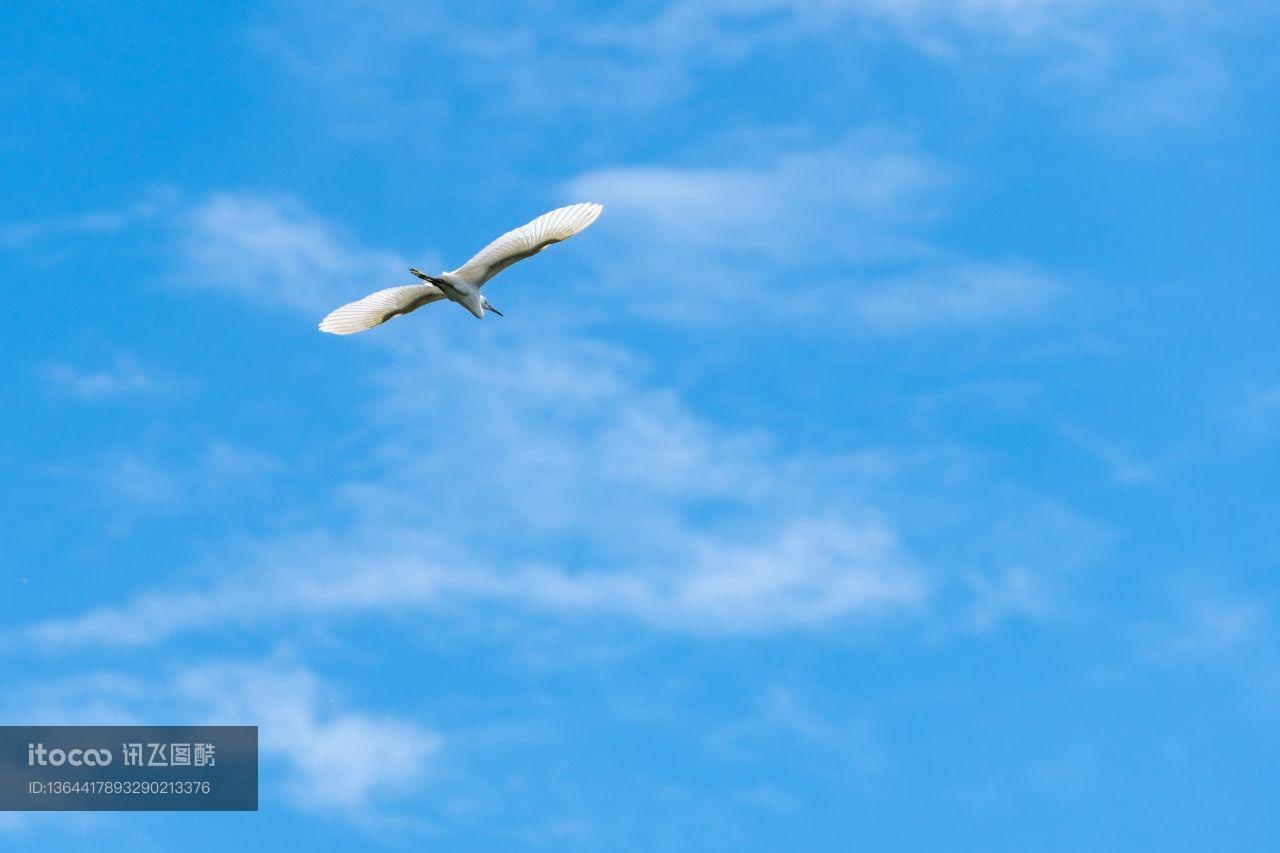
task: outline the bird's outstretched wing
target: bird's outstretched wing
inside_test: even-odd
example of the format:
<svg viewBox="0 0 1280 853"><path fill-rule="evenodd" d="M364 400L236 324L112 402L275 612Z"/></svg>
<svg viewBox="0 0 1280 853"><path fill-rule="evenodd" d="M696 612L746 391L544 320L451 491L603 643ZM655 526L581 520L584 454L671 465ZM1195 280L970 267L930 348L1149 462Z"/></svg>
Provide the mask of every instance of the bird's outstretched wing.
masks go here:
<svg viewBox="0 0 1280 853"><path fill-rule="evenodd" d="M510 231L493 241L453 274L479 286L512 264L539 252L547 246L566 239L591 225L600 214L603 206L593 203L578 203L551 211L516 229Z"/></svg>
<svg viewBox="0 0 1280 853"><path fill-rule="evenodd" d="M346 304L327 315L318 326L321 331L342 335L356 333L379 325L398 315L409 313L424 305L445 298L443 293L436 285L423 284L394 287L376 292L357 301Z"/></svg>

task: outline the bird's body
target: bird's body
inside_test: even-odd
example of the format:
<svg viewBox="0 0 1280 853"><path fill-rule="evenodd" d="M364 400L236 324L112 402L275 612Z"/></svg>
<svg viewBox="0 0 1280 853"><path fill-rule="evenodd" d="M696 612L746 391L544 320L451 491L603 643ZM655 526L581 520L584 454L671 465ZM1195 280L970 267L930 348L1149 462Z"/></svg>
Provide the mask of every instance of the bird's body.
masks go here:
<svg viewBox="0 0 1280 853"><path fill-rule="evenodd" d="M485 308L492 310L480 292L480 286L451 272L441 273L437 276L428 276L416 269L411 268L410 272L440 291L443 297L460 305L478 318L482 319Z"/></svg>
<svg viewBox="0 0 1280 853"><path fill-rule="evenodd" d="M341 307L327 315L318 327L323 331L343 335L363 331L428 304L445 299L459 304L480 320L486 311L501 315L480 292L484 284L507 267L579 232L594 222L602 208L599 204L581 203L556 209L498 238L458 269L430 276L416 269L409 270L423 283L386 289Z"/></svg>

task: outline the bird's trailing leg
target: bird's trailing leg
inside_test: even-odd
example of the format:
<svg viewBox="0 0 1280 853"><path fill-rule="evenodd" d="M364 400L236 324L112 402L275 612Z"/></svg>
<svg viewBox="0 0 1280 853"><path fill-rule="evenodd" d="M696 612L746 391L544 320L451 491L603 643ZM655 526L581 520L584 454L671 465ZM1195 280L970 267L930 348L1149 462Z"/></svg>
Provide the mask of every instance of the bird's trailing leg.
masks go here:
<svg viewBox="0 0 1280 853"><path fill-rule="evenodd" d="M410 272L417 277L422 280L432 284L440 285L439 279L428 275L415 268L410 268Z"/></svg>

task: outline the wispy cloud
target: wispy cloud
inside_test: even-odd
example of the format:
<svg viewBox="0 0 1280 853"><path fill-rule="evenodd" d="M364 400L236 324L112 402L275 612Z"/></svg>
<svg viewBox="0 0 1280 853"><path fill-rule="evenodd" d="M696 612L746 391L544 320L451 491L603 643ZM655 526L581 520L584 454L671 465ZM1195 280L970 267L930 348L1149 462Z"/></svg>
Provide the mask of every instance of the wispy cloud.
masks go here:
<svg viewBox="0 0 1280 853"><path fill-rule="evenodd" d="M753 711L741 719L718 726L709 736L709 746L717 752L733 758L758 758L761 752L771 748L812 752L817 760L838 773L864 773L873 769L883 761L885 747L875 736L870 720L857 717L834 719L809 697L795 688L775 685L761 693L756 699Z"/></svg>
<svg viewBox="0 0 1280 853"><path fill-rule="evenodd" d="M117 535L130 532L142 518L170 517L199 510L204 511L233 499L241 501L260 492L271 477L282 470L282 461L269 453L219 440L210 440L188 449L169 448L158 445L118 449L100 454L95 458L72 464L61 464L49 471L53 476L83 485L81 495L93 508L93 515L105 525L105 529Z"/></svg>
<svg viewBox="0 0 1280 853"><path fill-rule="evenodd" d="M1148 624L1142 632L1146 652L1151 659L1165 663L1213 660L1236 654L1251 647L1262 647L1274 632L1271 610L1266 599L1257 596L1229 595L1198 589L1183 589L1176 598L1173 615L1162 622Z"/></svg>
<svg viewBox="0 0 1280 853"><path fill-rule="evenodd" d="M403 278L407 263L395 253L365 250L291 198L263 196L250 193L220 193L184 210L179 228L177 280L189 286L228 290L263 306L306 311L319 316L349 296L352 282L367 282L371 291Z"/></svg>
<svg viewBox="0 0 1280 853"><path fill-rule="evenodd" d="M1018 265L970 263L947 267L927 267L902 279L877 284L850 297L852 316L865 325L880 332L899 333L955 328L987 327L998 324L1032 319L1039 315L1063 289L1061 283L1036 270Z"/></svg>
<svg viewBox="0 0 1280 853"><path fill-rule="evenodd" d="M365 822L387 802L423 780L444 743L440 733L404 718L346 708L339 692L308 667L286 660L269 659L258 661L185 661L181 667L144 679L132 673L102 671L23 685L22 691L14 691L2 709L5 722L73 725L140 724L153 722L157 717L206 725L259 725L260 749L267 764L265 796L285 795L298 808L331 814L335 811L353 821ZM273 771L284 771L278 783Z"/></svg>
<svg viewBox="0 0 1280 853"><path fill-rule="evenodd" d="M970 623L977 631L991 631L1010 618L1041 619L1053 610L1053 596L1039 573L1025 568L1011 567L999 573L973 573L967 578L973 593L969 614Z"/></svg>
<svg viewBox="0 0 1280 853"><path fill-rule="evenodd" d="M753 632L814 626L917 606L927 596L928 584L901 552L889 524L855 496L835 502L821 490L821 463L782 455L766 435L720 427L693 412L673 392L645 384L642 363L624 350L564 334L549 336L531 328L511 340L474 339L466 348L454 345L452 327L439 326L438 333L413 344L389 336L366 437L370 452L352 457L350 471L338 470L331 499L335 513L350 513L345 541L319 543L304 533L265 546L266 554L216 588L142 593L130 603L36 626L31 633L54 645L79 642L153 643L175 633L299 615L494 605L526 612L622 616L661 629L698 632ZM262 307L263 269L273 270L282 246L325 260L325 270L356 270L381 253L342 245L331 228L287 202L223 197L199 208L180 244L194 263L254 307ZM177 485L161 471L131 463L125 481L138 499L167 500ZM282 239L235 240L236 258L206 248L212 220L221 234L251 234L255 225ZM456 523L439 525L433 510L441 501L482 511L457 514ZM451 369L424 387L420 365L448 362ZM285 305L309 312L317 295L308 290ZM565 547L584 555L569 566L559 562ZM506 535L479 549L461 543L491 541L494 526ZM473 426L460 432L453 426L463 417ZM515 538L524 543L516 552L503 547Z"/></svg>
<svg viewBox="0 0 1280 853"><path fill-rule="evenodd" d="M170 209L175 201L173 192L167 190L156 190L146 194L142 199L125 207L92 211L87 213L0 224L0 248L22 249L55 240L64 241L77 236L100 236L119 232L156 217Z"/></svg>
<svg viewBox="0 0 1280 853"><path fill-rule="evenodd" d="M43 371L44 377L53 387L73 397L88 402L112 400L128 396L153 394L169 390L176 385L172 380L158 375L130 356L117 354L108 365L100 368L84 368L62 363L48 365Z"/></svg>
<svg viewBox="0 0 1280 853"><path fill-rule="evenodd" d="M1224 406L1220 416L1231 433L1235 434L1237 440L1251 446L1268 443L1280 433L1280 384L1272 382L1256 382L1247 387L1236 391L1229 402Z"/></svg>
<svg viewBox="0 0 1280 853"><path fill-rule="evenodd" d="M41 648L155 644L179 633L253 629L302 617L352 618L412 612L517 614L525 618L631 621L655 631L722 635L822 629L923 612L942 586L960 584L956 566L923 564L901 532L905 525L920 530L900 500L891 512L876 494L911 491L896 469L908 463L896 458L870 473L854 460L794 448L766 431L714 421L693 409L675 390L654 381L644 357L621 346L528 325L486 328L437 322L427 337L374 336L380 360L353 452L335 459L311 521L296 519L282 534L222 554L229 568L215 584L167 584L76 616L43 620L18 632ZM184 217L189 231L178 240L182 268L201 268L256 310L273 304L259 296L281 250L325 259L325 288L387 253L356 246L296 202L241 196L198 206L217 215ZM258 223L281 238L232 240L238 250L204 253L211 220L220 234L243 235ZM126 477L140 500L164 501L177 488L164 474ZM321 293L304 288L274 305L310 314ZM1027 525L995 510L983 524ZM1008 567L1002 555L986 552L991 572ZM423 365L449 364L424 384ZM216 468L258 470L254 462ZM406 322L431 323L431 315L417 315ZM889 189L870 196L897 198Z"/></svg>
<svg viewBox="0 0 1280 853"><path fill-rule="evenodd" d="M146 592L121 605L98 608L77 617L36 623L23 631L23 638L47 648L153 645L180 633L261 627L301 617L359 618L387 614L463 612L476 607L534 615L635 620L653 629L707 635L747 634L809 628L917 609L928 591L922 576L904 563L889 532L877 524L832 520L824 523L798 522L765 539L744 538L733 544L709 538L689 542L679 560L655 566L631 565L624 569L571 571L541 564L494 569L422 537L408 539L403 531L378 530L378 535L397 541L332 543L318 537L274 543L264 560L212 587Z"/></svg>
<svg viewBox="0 0 1280 853"><path fill-rule="evenodd" d="M665 250L674 242L748 258L763 257L805 265L838 263L848 259L902 251L901 228L930 221L940 213L939 191L947 179L945 168L918 150L911 140L887 130L870 129L850 134L834 145L791 149L762 162L713 166L632 166L594 170L571 179L564 188L565 196L600 199L608 205L610 217L645 227L663 240ZM796 256L802 252L814 253L808 258Z"/></svg>
<svg viewBox="0 0 1280 853"><path fill-rule="evenodd" d="M678 320L767 324L831 316L878 333L901 334L994 326L1034 319L1067 289L1063 283L1024 262L958 258L930 238L930 225L945 216L949 170L918 150L910 139L881 129L850 134L836 146L787 151L764 163L726 167L632 167L595 170L568 181L565 197L599 199L608 206L610 221L603 226L600 240L613 240L598 268L600 277L642 312ZM697 283L695 287L663 287L675 277Z"/></svg>
<svg viewBox="0 0 1280 853"><path fill-rule="evenodd" d="M326 701L333 689L304 666L256 663L218 663L185 669L175 677L173 688L182 701L197 707L205 705L205 719L242 722L252 720L259 726L262 751L283 761L290 770L283 790L302 808L324 812L336 809L357 820L368 814L382 797L405 792L424 778L444 739L436 732L411 721L386 714L369 714L359 710L333 711Z"/></svg>
<svg viewBox="0 0 1280 853"><path fill-rule="evenodd" d="M406 120L448 121L460 112L452 102L453 93L466 91L473 112L551 119L573 109L584 114L641 114L697 93L707 79L779 50L804 50L809 61L823 61L821 47L839 47L831 54L863 56L861 75L868 75L879 47L888 41L957 70L958 59L979 56L1019 68L1014 78L1060 100L1092 125L1117 129L1181 124L1221 104L1230 94L1235 62L1227 43L1271 13L1263 3L1208 4L1170 0L1142 0L1121 4L1090 0L671 0L662 4L622 2L594 15L548 7L506 11L499 20L474 8L428 8L400 2L329 5L323 13L289 2L253 28L253 40L296 75L338 96L348 114L339 123L348 133L399 131ZM419 57L425 52L446 58L440 75L423 75ZM832 73L852 74L847 61Z"/></svg>

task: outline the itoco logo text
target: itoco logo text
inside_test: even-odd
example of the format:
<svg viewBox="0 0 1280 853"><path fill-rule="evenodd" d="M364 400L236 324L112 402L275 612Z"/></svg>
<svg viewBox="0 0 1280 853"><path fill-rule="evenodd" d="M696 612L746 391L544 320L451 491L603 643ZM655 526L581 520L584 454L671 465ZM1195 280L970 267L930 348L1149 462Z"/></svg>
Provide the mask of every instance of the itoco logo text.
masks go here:
<svg viewBox="0 0 1280 853"><path fill-rule="evenodd" d="M43 743L28 743L28 766L63 766L64 764L72 766L106 766L112 763L113 757L110 749L46 749Z"/></svg>

